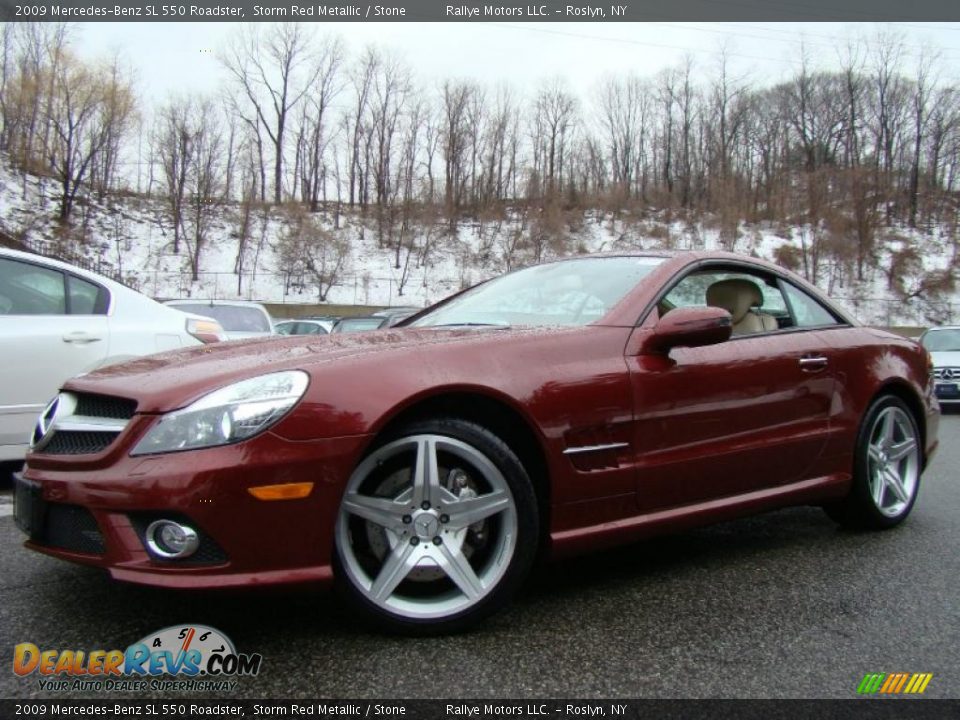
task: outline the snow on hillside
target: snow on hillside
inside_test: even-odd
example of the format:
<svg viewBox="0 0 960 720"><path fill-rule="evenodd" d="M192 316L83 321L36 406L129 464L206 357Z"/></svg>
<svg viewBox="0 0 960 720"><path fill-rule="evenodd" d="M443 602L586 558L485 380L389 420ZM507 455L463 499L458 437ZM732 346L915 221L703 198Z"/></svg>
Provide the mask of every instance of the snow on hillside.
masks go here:
<svg viewBox="0 0 960 720"><path fill-rule="evenodd" d="M278 248L290 222L281 211L257 211L241 274L236 274L238 207L217 208L206 245L202 251L197 282L192 280L186 246L176 255L172 249L173 236L169 210L162 201L129 195L90 199L76 208L71 230L64 232L55 221L57 185L51 181L17 173L0 160L0 230L34 250L80 261L87 267L115 277L158 300L183 297L255 300L274 303L317 304L317 287L306 279L283 272ZM401 269L396 268L395 250L378 247L374 219L344 213L336 230L330 213L321 215L320 226L347 242L350 249L339 278L326 297L327 304L426 305L469 285L530 261L528 256L511 252L511 244L524 229L516 212L497 220L462 220L452 238L443 222L419 230L430 237L431 250L422 264L401 254ZM574 228L566 227L562 253L663 247L713 249L720 247L720 230L703 223L649 221L639 224L604 214L587 214ZM882 325L925 325L955 321L960 313L960 297L895 299L888 289L888 272L874 267L863 283L841 284L828 269L817 283L864 322ZM772 260L781 245L800 246L805 229L741 226L736 251ZM924 251L912 267L913 277L901 277L904 288L918 287L925 273L949 269L951 239L936 234L922 236ZM891 234L881 251L880 268L888 267L889 256L919 238L903 231Z"/></svg>

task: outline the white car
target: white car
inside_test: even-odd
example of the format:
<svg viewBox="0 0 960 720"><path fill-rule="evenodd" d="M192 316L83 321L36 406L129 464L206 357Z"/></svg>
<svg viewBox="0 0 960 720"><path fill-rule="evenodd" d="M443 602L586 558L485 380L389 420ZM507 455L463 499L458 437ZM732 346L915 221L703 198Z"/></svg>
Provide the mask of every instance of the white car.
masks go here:
<svg viewBox="0 0 960 720"><path fill-rule="evenodd" d="M67 379L103 366L152 353L224 339L223 329L213 320L195 315L188 317L114 281L64 263L33 254L0 248L0 347L4 348L0 387L0 461L16 461L24 458L37 417Z"/></svg>
<svg viewBox="0 0 960 720"><path fill-rule="evenodd" d="M928 329L920 338L920 342L930 353L934 367L935 389L936 395L941 405L950 406L957 406L960 402L960 326L947 326Z"/></svg>
<svg viewBox="0 0 960 720"><path fill-rule="evenodd" d="M178 310L208 316L218 321L225 331L228 340L245 339L275 335L272 319L267 310L259 303L244 301L218 300L181 299L167 301L165 304Z"/></svg>

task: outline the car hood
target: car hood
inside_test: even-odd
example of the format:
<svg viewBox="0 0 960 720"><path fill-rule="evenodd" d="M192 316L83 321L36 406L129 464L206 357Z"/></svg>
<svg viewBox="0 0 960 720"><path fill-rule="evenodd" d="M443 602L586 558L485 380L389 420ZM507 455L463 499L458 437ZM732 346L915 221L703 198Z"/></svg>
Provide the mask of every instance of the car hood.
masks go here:
<svg viewBox="0 0 960 720"><path fill-rule="evenodd" d="M500 342L505 338L564 331L560 329L529 328L521 329L492 328L447 330L446 329L399 329L320 336L276 336L251 340L212 344L153 355L106 367L69 381L65 386L67 390L137 399L139 413L168 412L185 406L207 393L236 381L266 373L302 368L314 376L334 366L348 368L374 355L383 356L407 353L436 353L438 347L454 344Z"/></svg>
<svg viewBox="0 0 960 720"><path fill-rule="evenodd" d="M936 351L931 353L932 359L935 367L960 367L960 351Z"/></svg>

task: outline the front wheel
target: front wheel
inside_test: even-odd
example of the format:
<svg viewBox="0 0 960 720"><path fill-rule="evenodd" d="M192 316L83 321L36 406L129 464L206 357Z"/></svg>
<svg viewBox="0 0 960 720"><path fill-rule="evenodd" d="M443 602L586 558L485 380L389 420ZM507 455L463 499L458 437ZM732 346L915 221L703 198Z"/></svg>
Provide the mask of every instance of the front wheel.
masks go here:
<svg viewBox="0 0 960 720"><path fill-rule="evenodd" d="M521 462L503 441L484 427L450 418L411 423L384 440L359 464L349 480L342 501L335 534L337 580L353 608L383 628L401 632L452 632L469 626L503 606L526 575L535 556L538 533L537 508L531 482Z"/></svg>
<svg viewBox="0 0 960 720"><path fill-rule="evenodd" d="M853 480L850 493L843 501L824 507L829 516L843 525L856 528L883 529L899 524L909 515L917 497L922 467L921 437L914 415L902 400L892 396L884 396L875 401L866 414L858 435Z"/></svg>

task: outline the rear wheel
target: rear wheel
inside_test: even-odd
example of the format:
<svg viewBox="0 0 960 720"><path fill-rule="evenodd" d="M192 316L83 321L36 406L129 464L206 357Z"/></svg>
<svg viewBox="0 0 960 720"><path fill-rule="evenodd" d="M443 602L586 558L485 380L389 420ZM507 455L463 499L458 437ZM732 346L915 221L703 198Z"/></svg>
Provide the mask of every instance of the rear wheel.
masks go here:
<svg viewBox="0 0 960 720"><path fill-rule="evenodd" d="M469 626L503 606L526 575L536 552L538 520L532 485L522 464L502 440L485 428L457 419L439 419L409 424L380 443L358 466L350 478L342 501L335 536L338 583L354 609L384 628L402 632L450 632Z"/></svg>
<svg viewBox="0 0 960 720"><path fill-rule="evenodd" d="M896 526L908 516L916 500L922 467L921 437L915 418L907 405L901 399L891 396L884 396L875 401L866 414L858 435L853 482L849 495L843 501L824 507L830 517L848 527L882 529Z"/></svg>

